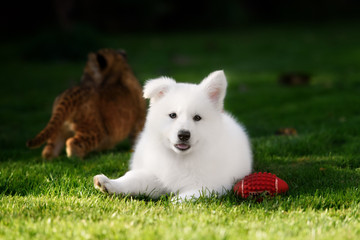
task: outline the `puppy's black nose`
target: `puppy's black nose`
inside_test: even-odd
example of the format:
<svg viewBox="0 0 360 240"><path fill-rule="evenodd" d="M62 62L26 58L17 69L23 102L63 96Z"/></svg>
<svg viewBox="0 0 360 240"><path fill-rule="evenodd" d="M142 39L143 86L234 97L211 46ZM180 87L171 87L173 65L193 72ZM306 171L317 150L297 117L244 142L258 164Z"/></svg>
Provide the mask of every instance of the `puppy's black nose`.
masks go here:
<svg viewBox="0 0 360 240"><path fill-rule="evenodd" d="M188 141L190 139L191 135L189 131L185 130L180 130L178 133L178 138L182 141Z"/></svg>

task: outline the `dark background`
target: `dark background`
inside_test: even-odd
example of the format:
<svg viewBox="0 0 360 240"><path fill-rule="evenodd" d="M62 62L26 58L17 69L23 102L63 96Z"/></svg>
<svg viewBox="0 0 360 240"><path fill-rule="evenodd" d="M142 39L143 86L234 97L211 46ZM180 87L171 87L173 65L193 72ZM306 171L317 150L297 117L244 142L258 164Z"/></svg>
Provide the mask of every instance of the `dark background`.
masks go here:
<svg viewBox="0 0 360 240"><path fill-rule="evenodd" d="M233 0L225 1L206 0L208 1L180 0L168 1L164 0L142 1L122 0L124 1L110 0L40 0L36 1L6 1L2 4L0 18L1 27L5 37L9 37L29 34L41 30L58 29L69 31L77 25L82 24L103 32L113 33L126 32L153 31L157 32L186 30L227 29L238 29L242 27L256 24L283 23L287 24L298 23L307 23L359 19L360 1L354 0L321 0L317 1L311 0L245 0L237 1Z"/></svg>
<svg viewBox="0 0 360 240"><path fill-rule="evenodd" d="M258 27L284 26L289 29L295 26L305 27L316 25L320 28L324 25L334 24L347 26L354 23L358 23L360 19L360 1L354 0L322 0L318 1L308 0L263 0L219 1L209 0L205 1L183 0L167 1L163 0L143 1L121 0L39 0L37 1L6 1L1 5L0 20L3 43L13 43L13 49L19 48L18 53L24 61L74 60L73 61L83 60L87 53L108 46L103 40L105 36L114 35L119 36L133 34L194 33L214 31L218 34L222 31L241 32ZM3 54L3 60L10 57Z"/></svg>

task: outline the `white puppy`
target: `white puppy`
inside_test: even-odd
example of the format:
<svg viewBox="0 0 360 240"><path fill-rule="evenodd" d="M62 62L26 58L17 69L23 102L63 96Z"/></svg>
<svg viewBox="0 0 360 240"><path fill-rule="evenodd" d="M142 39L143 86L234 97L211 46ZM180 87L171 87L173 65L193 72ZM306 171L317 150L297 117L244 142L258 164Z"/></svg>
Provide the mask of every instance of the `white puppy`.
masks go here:
<svg viewBox="0 0 360 240"><path fill-rule="evenodd" d="M175 199L180 201L192 198L197 198L202 195L209 196L213 193L220 195L230 190L235 182L250 173L252 169L252 154L248 137L241 126L229 115L223 111L223 105L227 84L226 78L223 71L214 71L198 85L183 83L177 83L171 78L163 77L148 81L144 88L144 97L150 99L150 105L144 129L139 138L135 147L135 151L131 159L130 170L122 177L112 180L103 175L94 176L94 185L102 191L110 193L135 195L144 194L155 198L167 193L176 193Z"/></svg>

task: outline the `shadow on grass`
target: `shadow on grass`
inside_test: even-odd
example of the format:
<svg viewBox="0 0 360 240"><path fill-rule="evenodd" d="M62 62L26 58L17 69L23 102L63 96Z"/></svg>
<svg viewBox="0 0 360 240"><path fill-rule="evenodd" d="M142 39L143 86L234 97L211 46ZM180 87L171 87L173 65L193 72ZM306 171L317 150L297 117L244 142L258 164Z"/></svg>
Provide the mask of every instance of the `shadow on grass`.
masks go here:
<svg viewBox="0 0 360 240"><path fill-rule="evenodd" d="M304 209L308 208L321 209L349 207L360 202L360 193L358 189L360 182L360 170L355 163L356 157L346 159L338 156L312 156L308 157L269 158L265 161L256 161L255 171L272 172L289 184L289 192L285 195L272 198L265 197L263 202L259 203L254 199L242 199L237 197L231 191L227 194L218 198L202 198L196 201L195 204L217 204L236 207L246 205L257 208L276 209L286 209L297 207ZM93 176L103 172L111 178L121 177L127 170L131 152L124 153L111 151L103 153L94 153L84 160L78 159L72 159L62 156L51 161L45 161L37 154L41 151L20 151L16 153L14 152L3 153L4 158L1 163L0 178L0 195L22 196L33 195L66 196L89 197L95 194L103 194L94 189L92 181ZM169 196L164 196L158 199L154 200L145 196L133 197L125 197L124 202L133 200L160 203L165 205L171 203ZM108 196L111 197L124 198L120 196Z"/></svg>
<svg viewBox="0 0 360 240"><path fill-rule="evenodd" d="M286 181L289 186L288 198L299 203L302 208L311 207L317 209L349 207L353 204L359 203L360 199L360 193L358 190L360 183L360 166L354 163L358 162L356 157L323 156L312 156L310 157L290 157L291 160L287 159L284 165L284 161L273 159L273 161L259 162L255 167L257 171L263 171L275 173L279 177Z"/></svg>

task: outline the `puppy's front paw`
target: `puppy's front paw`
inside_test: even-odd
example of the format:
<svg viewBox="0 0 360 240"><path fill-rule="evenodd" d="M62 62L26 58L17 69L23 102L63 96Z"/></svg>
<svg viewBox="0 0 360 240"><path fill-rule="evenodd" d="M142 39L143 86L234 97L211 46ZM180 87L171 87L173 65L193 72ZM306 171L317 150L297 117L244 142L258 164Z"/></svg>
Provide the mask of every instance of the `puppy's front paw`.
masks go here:
<svg viewBox="0 0 360 240"><path fill-rule="evenodd" d="M105 193L112 193L110 192L109 191L109 186L106 186L110 184L109 180L105 175L101 174L99 175L94 176L93 180L94 184L94 187Z"/></svg>
<svg viewBox="0 0 360 240"><path fill-rule="evenodd" d="M178 197L179 196L175 196L171 198L170 202L175 205L178 204L184 203L186 200Z"/></svg>
<svg viewBox="0 0 360 240"><path fill-rule="evenodd" d="M181 204L185 202L194 201L196 200L196 198L192 196L183 195L179 194L180 195L176 195L171 198L171 203L174 204Z"/></svg>

